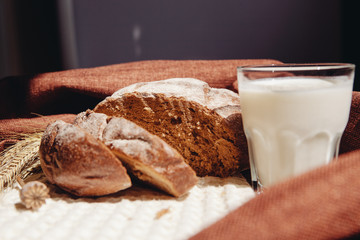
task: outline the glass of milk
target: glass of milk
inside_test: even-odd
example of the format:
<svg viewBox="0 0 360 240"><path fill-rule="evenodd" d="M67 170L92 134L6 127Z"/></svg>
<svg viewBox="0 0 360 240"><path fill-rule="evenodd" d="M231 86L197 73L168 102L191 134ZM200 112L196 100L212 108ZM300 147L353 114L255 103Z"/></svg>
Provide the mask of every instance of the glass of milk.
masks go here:
<svg viewBox="0 0 360 240"><path fill-rule="evenodd" d="M279 182L326 164L337 158L341 136L347 124L350 110L355 66L351 64L295 64L285 65L271 65L238 67L238 85L242 111L243 125L248 144L252 180L254 189L259 193L268 187Z"/></svg>

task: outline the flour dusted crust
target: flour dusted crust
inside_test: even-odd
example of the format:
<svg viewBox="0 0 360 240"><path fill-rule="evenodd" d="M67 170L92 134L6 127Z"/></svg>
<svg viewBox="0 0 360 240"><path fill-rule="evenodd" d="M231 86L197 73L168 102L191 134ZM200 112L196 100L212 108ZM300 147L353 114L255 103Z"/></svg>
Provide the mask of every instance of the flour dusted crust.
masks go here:
<svg viewBox="0 0 360 240"><path fill-rule="evenodd" d="M229 90L212 88L205 82L190 78L176 78L159 81L134 84L119 90L96 106L94 111L111 116L122 117L132 121L150 132L162 138L182 155L187 162L196 172L199 177L208 175L224 177L233 175L239 171L248 168L248 161L246 139L242 131L240 100L237 94Z"/></svg>
<svg viewBox="0 0 360 240"><path fill-rule="evenodd" d="M123 165L111 151L100 141L85 131L71 124L58 120L47 127L41 140L39 152L42 170L50 182L71 193L78 196L98 196L110 194L127 188L131 186L131 181Z"/></svg>
<svg viewBox="0 0 360 240"><path fill-rule="evenodd" d="M73 123L90 133L109 147L123 163L131 174L137 178L150 184L176 197L183 195L196 184L197 178L195 173L178 152L167 144L161 139L135 124L123 118L109 117L107 115L90 111L86 111L78 115Z"/></svg>

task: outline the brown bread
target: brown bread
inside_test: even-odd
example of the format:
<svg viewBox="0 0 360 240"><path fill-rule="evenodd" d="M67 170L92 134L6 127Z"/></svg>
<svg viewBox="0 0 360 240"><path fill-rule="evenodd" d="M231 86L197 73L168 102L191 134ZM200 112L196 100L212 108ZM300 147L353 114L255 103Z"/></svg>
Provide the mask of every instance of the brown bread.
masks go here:
<svg viewBox="0 0 360 240"><path fill-rule="evenodd" d="M85 131L71 124L58 120L47 127L41 140L39 151L41 166L45 175L50 182L71 193L78 196L97 196L109 194L125 189L131 186L131 181L124 167L114 154L100 141Z"/></svg>
<svg viewBox="0 0 360 240"><path fill-rule="evenodd" d="M187 163L195 170L198 176L204 176L208 175L224 177L233 175L240 171L249 167L246 140L242 130L241 112L239 104L240 100L237 94L229 90L212 88L206 83L197 79L180 78L159 81L134 84L119 90L96 106L94 111L111 116L122 117L132 121L150 132L162 138L182 155Z"/></svg>
<svg viewBox="0 0 360 240"><path fill-rule="evenodd" d="M131 174L137 178L162 190L172 195L177 197L182 195L189 191L197 182L197 178L195 173L178 152L167 144L161 139L135 124L123 118L113 118L101 113L95 113L91 111L87 111L79 114L75 120L74 124L84 129L100 140L115 153L117 157L121 160Z"/></svg>

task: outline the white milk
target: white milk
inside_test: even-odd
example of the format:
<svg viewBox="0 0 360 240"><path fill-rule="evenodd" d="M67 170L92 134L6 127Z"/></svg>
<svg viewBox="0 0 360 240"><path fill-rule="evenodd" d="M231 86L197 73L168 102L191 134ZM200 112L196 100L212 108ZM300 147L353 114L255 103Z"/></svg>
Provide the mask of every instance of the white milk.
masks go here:
<svg viewBox="0 0 360 240"><path fill-rule="evenodd" d="M244 83L240 87L239 91L243 116L244 129L248 140L251 161L261 184L264 188L287 178L328 163L333 159L337 147L348 120L352 93L352 82L341 79L330 81L326 81L319 79L302 79L281 78L277 79L268 79L255 81L251 83Z"/></svg>

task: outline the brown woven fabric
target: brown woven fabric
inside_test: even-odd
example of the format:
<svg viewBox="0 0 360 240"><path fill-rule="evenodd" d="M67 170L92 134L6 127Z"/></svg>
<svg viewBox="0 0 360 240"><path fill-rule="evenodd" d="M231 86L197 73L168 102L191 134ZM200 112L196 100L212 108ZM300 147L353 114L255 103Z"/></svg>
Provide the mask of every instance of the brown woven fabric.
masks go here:
<svg viewBox="0 0 360 240"><path fill-rule="evenodd" d="M205 239L337 239L353 237L360 233L360 92L354 92L349 123L342 138L341 147L341 154L339 160L311 172L277 185L267 190L263 195L257 196L216 223L192 238L196 240ZM241 65L279 63L272 60L171 61L160 60L128 63L88 69L80 69L51 73L40 74L32 77L14 77L0 80L0 138L0 151L14 142L9 136L14 133L22 133L44 128L49 123L57 119L72 121L74 114L93 107L106 96L111 94L118 89L135 82L159 80L176 77L192 77L206 81L213 87L223 87L236 90L236 67ZM42 117L29 118L32 112L46 116Z"/></svg>
<svg viewBox="0 0 360 240"><path fill-rule="evenodd" d="M231 213L224 218L192 238L192 240L235 239L343 239L360 233L360 179L359 175L360 167L360 150L342 155L338 161L324 167L277 185L270 189L262 195L258 196L241 207Z"/></svg>
<svg viewBox="0 0 360 240"><path fill-rule="evenodd" d="M100 67L38 74L34 76L8 77L0 80L0 152L15 141L8 138L9 134L32 132L36 129L44 129L48 124L56 119L68 120L70 116L63 115L70 113L76 114L92 108L107 96L119 89L133 83L159 80L178 77L186 77L197 78L207 82L213 87L221 87L233 89L233 83L236 79L236 67L245 65L281 63L275 60L250 59L250 60L162 60L131 62ZM34 113L45 116L40 118L34 118Z"/></svg>
<svg viewBox="0 0 360 240"><path fill-rule="evenodd" d="M6 104L0 104L0 118L29 117L31 112L44 115L67 113L77 113L88 108L92 108L101 100L121 88L136 82L143 82L161 80L168 78L183 77L193 77L207 82L213 87L218 87L233 88L233 83L236 79L236 67L242 65L279 63L278 61L272 60L192 60L185 61L166 60L159 60L155 61L145 61L126 63L94 68L69 70L65 71L39 74L35 76L21 77L11 77L0 80L0 102Z"/></svg>
<svg viewBox="0 0 360 240"><path fill-rule="evenodd" d="M35 133L36 132L43 131L47 125L57 120L62 120L69 123L73 121L76 115L74 114L60 114L58 115L54 115L31 118L8 119L4 119L0 120L0 152L9 146L17 142L21 138L21 134Z"/></svg>
<svg viewBox="0 0 360 240"><path fill-rule="evenodd" d="M341 140L340 153L344 153L352 151L358 149L360 149L360 92L353 92L353 94L351 110L348 124L344 132L343 136Z"/></svg>
<svg viewBox="0 0 360 240"><path fill-rule="evenodd" d="M75 116L74 114L58 114L60 115L55 115L45 116L33 118L8 119L4 119L0 120L0 134L5 134L0 136L4 137L4 135L8 135L16 134L21 133L30 133L39 131L44 130L45 127L50 123L56 120L62 120L66 122L72 122Z"/></svg>

